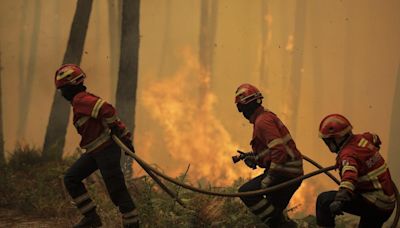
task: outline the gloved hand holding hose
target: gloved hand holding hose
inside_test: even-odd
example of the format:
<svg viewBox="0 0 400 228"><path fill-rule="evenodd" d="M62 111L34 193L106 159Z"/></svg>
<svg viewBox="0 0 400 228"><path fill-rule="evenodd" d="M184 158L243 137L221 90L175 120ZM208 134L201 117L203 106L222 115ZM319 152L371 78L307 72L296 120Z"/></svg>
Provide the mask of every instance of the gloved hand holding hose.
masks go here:
<svg viewBox="0 0 400 228"><path fill-rule="evenodd" d="M352 195L352 194L350 191L343 188L340 188L338 192L336 193L335 200L331 203L329 207L332 214L335 215L343 215L343 207L346 202L351 201Z"/></svg>
<svg viewBox="0 0 400 228"><path fill-rule="evenodd" d="M236 163L240 161L241 160L243 160L247 166L253 169L256 169L257 167L257 160L256 155L252 152L245 152L238 150L236 151L240 154L232 157L234 163Z"/></svg>
<svg viewBox="0 0 400 228"><path fill-rule="evenodd" d="M135 152L135 150L133 145L132 140L130 136L131 135L128 131L127 133L127 129L123 129L115 125L110 128L111 132L111 135L114 135L120 139L134 154ZM124 153L127 155L128 155L126 152Z"/></svg>

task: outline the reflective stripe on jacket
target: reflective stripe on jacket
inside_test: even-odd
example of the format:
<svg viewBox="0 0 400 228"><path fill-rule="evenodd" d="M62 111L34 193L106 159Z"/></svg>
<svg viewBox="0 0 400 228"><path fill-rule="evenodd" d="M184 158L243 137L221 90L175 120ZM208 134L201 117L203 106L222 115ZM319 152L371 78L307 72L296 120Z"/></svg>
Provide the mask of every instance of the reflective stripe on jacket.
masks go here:
<svg viewBox="0 0 400 228"><path fill-rule="evenodd" d="M378 207L385 210L390 210L394 208L395 204L395 197L389 170L385 161L379 152L380 140L376 135L369 133L360 134L354 135L339 153L337 157L337 164L339 168L341 179L340 187L349 189L350 190L361 194L364 198Z"/></svg>
<svg viewBox="0 0 400 228"><path fill-rule="evenodd" d="M250 119L250 122L254 124L253 131L253 137L251 143L253 150L257 157L258 165L261 167L267 168L270 175L296 177L303 174L303 168L302 157L293 140L287 128L276 115L268 110L265 110L261 105L255 112Z"/></svg>
<svg viewBox="0 0 400 228"><path fill-rule="evenodd" d="M117 118L115 108L110 104L98 97L85 91L79 93L74 97L72 102L73 110L73 121L78 133L82 136L80 146L82 148L87 152L91 152L99 150L110 144L111 144L110 127L116 126L120 128L125 132L123 136L130 137L130 134L123 123Z"/></svg>

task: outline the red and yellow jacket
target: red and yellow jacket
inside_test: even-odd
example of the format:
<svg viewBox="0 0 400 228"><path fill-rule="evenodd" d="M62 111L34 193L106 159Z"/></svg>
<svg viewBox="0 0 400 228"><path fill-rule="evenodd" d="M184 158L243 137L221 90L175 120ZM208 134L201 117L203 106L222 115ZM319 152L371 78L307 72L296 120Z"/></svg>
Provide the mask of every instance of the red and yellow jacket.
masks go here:
<svg viewBox="0 0 400 228"><path fill-rule="evenodd" d="M260 106L250 118L250 122L253 123L253 136L250 143L257 158L258 164L261 167L268 169L268 175L272 176L277 175L275 176L295 177L303 175L302 157L293 140L288 130L278 117L273 113L268 110L264 110L264 107Z"/></svg>
<svg viewBox="0 0 400 228"><path fill-rule="evenodd" d="M338 166L341 178L340 188L345 188L362 195L367 200L379 208L386 210L392 210L395 205L395 197L390 174L387 164L379 152L379 149L381 142L377 135L369 133L362 134L357 134L353 135L338 154L337 159L337 166Z"/></svg>
<svg viewBox="0 0 400 228"><path fill-rule="evenodd" d="M126 137L131 137L129 132L121 121L117 117L115 108L111 105L100 98L85 91L76 94L72 101L73 111L73 122L78 132L82 136L80 144L80 147L87 152L93 152L101 150L112 143L112 140L110 136L110 128L116 126L124 131L123 136Z"/></svg>

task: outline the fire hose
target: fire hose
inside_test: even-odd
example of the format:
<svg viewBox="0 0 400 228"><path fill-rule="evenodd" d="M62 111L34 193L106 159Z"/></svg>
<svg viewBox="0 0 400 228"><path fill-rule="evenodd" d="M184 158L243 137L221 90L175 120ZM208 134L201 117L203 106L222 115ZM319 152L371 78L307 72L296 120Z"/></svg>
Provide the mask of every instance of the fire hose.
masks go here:
<svg viewBox="0 0 400 228"><path fill-rule="evenodd" d="M114 135L113 134L112 138L122 150L130 156L134 158L141 167L154 179L155 174L170 182L182 187L190 190L196 192L209 195L227 197L245 197L259 195L263 195L267 193L276 191L301 181L322 173L326 173L332 180L338 184L341 183L332 175L328 171L336 169L336 166L330 166L324 168L310 158L303 155L303 158L318 168L320 169L304 175L279 184L266 188L252 191L232 193L215 192L202 189L198 188L192 186L178 181L171 177L166 175L153 167L143 160L129 149L119 138ZM400 197L399 192L395 184L393 183L396 199L396 212L394 220L390 228L396 228L400 217ZM155 181L163 189L173 198L180 204L185 207L184 205L175 194L171 191L156 177Z"/></svg>

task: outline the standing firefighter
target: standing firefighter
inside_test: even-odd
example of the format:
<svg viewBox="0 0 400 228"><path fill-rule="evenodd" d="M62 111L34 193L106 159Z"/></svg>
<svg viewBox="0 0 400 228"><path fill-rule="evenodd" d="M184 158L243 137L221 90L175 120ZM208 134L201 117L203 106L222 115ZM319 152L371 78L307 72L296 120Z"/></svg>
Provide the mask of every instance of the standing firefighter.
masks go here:
<svg viewBox="0 0 400 228"><path fill-rule="evenodd" d="M238 87L236 93L235 102L239 110L249 122L253 124L253 136L250 143L252 147L253 151L244 158L245 164L254 169L258 166L265 169L265 173L249 181L239 188L239 192L243 192L255 190L268 187L290 180L303 174L302 157L293 140L287 128L274 113L266 109L261 105L263 96L257 88L249 84L243 84ZM271 227L283 227L288 228L297 226L295 222L289 219L284 211L294 193L300 187L301 181L284 189L266 195L246 197L241 197L241 199L249 209L265 223Z"/></svg>
<svg viewBox="0 0 400 228"><path fill-rule="evenodd" d="M379 152L381 142L378 136L370 133L356 134L352 134L352 126L348 120L343 116L338 114L331 114L324 118L320 124L319 132L320 136L328 147L330 151L337 154L336 163L340 172L341 182L338 191L323 192L318 196L316 207L317 222L320 227L335 227L335 216L343 214L343 211L360 216L361 217L359 227L366 227L370 228L381 227L385 221L389 218L393 211L395 206L395 195L389 170L384 160Z"/></svg>
<svg viewBox="0 0 400 228"><path fill-rule="evenodd" d="M86 75L79 66L71 64L67 64L60 67L55 74L55 82L56 88L60 90L64 98L71 102L73 109L73 122L78 132L82 136L80 147L86 151L81 156L67 171L64 178L65 186L73 200L73 202L84 216L80 222L73 227L98 227L102 225L100 218L96 212L96 207L94 203L91 199L82 181L99 168L102 175L112 202L117 206L122 214L122 218L124 227L139 227L138 213L126 187L123 174L120 165L120 149L111 139L110 134L114 134L122 140L133 151L131 135L122 122L117 118L115 109L111 105L95 95L86 92L86 88L83 84Z"/></svg>

